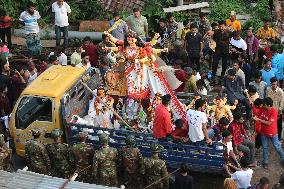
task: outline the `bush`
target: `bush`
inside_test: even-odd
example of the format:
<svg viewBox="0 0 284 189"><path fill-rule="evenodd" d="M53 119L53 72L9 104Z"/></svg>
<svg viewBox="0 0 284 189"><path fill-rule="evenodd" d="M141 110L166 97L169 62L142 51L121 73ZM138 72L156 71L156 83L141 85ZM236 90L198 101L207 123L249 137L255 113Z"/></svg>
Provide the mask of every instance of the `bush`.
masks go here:
<svg viewBox="0 0 284 189"><path fill-rule="evenodd" d="M210 2L210 10L209 19L213 21L220 21L229 18L230 13L231 11L235 11L238 14L246 12L246 8L243 0L214 0Z"/></svg>

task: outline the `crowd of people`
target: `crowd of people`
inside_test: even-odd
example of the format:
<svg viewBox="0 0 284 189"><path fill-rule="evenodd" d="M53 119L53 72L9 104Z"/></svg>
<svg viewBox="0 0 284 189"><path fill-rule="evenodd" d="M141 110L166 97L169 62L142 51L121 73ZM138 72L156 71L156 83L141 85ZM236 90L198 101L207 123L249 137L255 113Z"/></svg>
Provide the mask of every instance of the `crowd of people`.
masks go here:
<svg viewBox="0 0 284 189"><path fill-rule="evenodd" d="M72 8L63 0L58 0L52 4L52 11L55 15L56 49L48 57L40 56L42 50L38 21L41 17L34 3L29 3L26 10L21 13L19 19L24 26L29 57L23 65L21 61L17 66L10 70L9 55L13 49L11 38L11 30L13 19L6 15L5 10L0 10L1 58L0 93L0 103L1 117L8 116L21 93L33 80L51 66L56 65L81 67L86 69L93 68L97 69L101 75L103 86L109 85L106 75L109 70L117 70L121 74L121 64L125 63L127 97L136 100L137 108L134 112L136 119L133 123L138 124L142 122L139 118L140 112L145 111L146 117L145 125L151 125L148 131L152 132L154 137L161 141L192 143L204 141L210 145L216 141L224 152L227 174L232 180L226 179L224 187L231 188L257 188L268 189L269 182L267 178L262 178L259 184L251 186L252 168L258 166L255 157L255 152L262 151L263 157L262 165L264 169L268 169L269 163L269 140L281 158L281 163L284 167L284 154L281 144L283 137L282 127L284 102L283 79L284 57L281 38L284 30L282 25L282 33L273 29L269 20L263 20L264 25L256 31L251 27L244 32L241 22L237 19L235 11L231 11L229 19L217 22L207 19L205 14L201 13L198 21L184 20L182 29L172 14L160 19L157 33L150 39L147 18L141 15L140 9L134 7L133 14L123 20L118 13L113 13L113 19L109 21L110 29L102 34L102 40L99 44L95 44L90 37L85 37L82 44L76 44L75 50L70 57L67 53L68 48L68 21ZM35 148L47 152L42 155L45 168L42 172L41 165L32 165L36 157L27 155L27 162L33 171L66 178L71 175L60 169L68 167L67 163L58 164L53 162L66 158L62 156L52 155L57 147L46 147L36 142L30 144L41 148L27 147L26 151L35 154ZM194 97L190 103L181 104L171 89L163 83L171 82L161 74L154 53L158 53L171 68L181 85L175 87L174 92L194 93ZM94 168L100 163L104 164L105 153L110 153L114 156L118 156L117 151L102 148L102 152L94 153L92 148L86 164L76 157L72 160L74 167L78 166L85 167L93 161L93 168L85 171L92 171L97 177L105 175ZM109 174L107 178L94 178L90 181L88 177L79 176L81 181L92 182L99 180L105 185L117 185L119 179L115 173L105 171ZM215 92L219 93L212 102L208 102L207 95ZM99 102L93 106L97 116L106 112L99 110ZM187 175L186 165L182 165L180 179ZM147 185L160 178L156 175L154 179L146 179ZM147 108L141 101L146 98L150 99ZM72 151L81 152L81 147L73 146ZM138 183L142 180L133 180L129 179L130 185ZM136 107L126 104L122 99L121 106ZM67 150L66 146L60 145L62 152ZM61 46L61 33L63 33L64 42ZM220 61L222 65L220 74L218 74ZM130 109L125 112L130 118ZM125 178L132 177L130 171ZM114 159L106 159L114 164ZM111 105L118 110L116 103ZM192 178L187 178L188 182L192 182ZM152 163L145 161L145 166ZM7 132L3 126L2 132ZM178 35L180 28L182 35ZM84 134L82 145L86 137ZM165 188L167 184L159 187ZM187 188L192 188L190 183ZM186 188L181 186L175 188ZM35 138L40 134L36 133Z"/></svg>

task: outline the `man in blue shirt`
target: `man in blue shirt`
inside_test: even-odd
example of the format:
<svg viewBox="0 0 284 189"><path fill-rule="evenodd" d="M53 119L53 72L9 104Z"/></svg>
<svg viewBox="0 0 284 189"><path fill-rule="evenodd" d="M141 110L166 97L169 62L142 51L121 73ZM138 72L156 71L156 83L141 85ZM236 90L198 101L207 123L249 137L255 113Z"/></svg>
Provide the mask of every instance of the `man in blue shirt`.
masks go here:
<svg viewBox="0 0 284 189"><path fill-rule="evenodd" d="M107 31L111 32L112 36L113 36L118 39L120 40L124 40L125 38L125 36L128 31L128 26L125 21L121 19L119 14L116 12L113 13L113 18L109 23L109 24L111 28Z"/></svg>
<svg viewBox="0 0 284 189"><path fill-rule="evenodd" d="M271 50L271 51L273 55L271 63L272 61L272 68L275 68L277 70L275 74L276 78L279 80L281 88L282 86L282 85L284 77L283 68L284 70L284 54L281 54L277 52L277 46L275 45L273 45L270 50Z"/></svg>
<svg viewBox="0 0 284 189"><path fill-rule="evenodd" d="M274 68L272 68L272 64L270 59L265 59L264 62L264 66L262 70L261 69L262 77L263 81L267 83L267 86L270 86L271 85L270 80L272 77L276 77L276 72L278 71Z"/></svg>

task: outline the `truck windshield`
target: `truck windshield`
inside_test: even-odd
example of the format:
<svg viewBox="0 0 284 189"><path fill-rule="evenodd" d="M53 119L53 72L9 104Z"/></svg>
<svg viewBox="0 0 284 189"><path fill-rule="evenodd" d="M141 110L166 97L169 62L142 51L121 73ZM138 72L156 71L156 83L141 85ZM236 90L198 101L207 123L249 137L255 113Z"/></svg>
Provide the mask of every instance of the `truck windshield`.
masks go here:
<svg viewBox="0 0 284 189"><path fill-rule="evenodd" d="M50 99L46 98L30 96L28 96L22 98L17 109L16 115L15 118L15 125L17 129L26 129L29 125L35 121L43 121L52 122L52 102Z"/></svg>

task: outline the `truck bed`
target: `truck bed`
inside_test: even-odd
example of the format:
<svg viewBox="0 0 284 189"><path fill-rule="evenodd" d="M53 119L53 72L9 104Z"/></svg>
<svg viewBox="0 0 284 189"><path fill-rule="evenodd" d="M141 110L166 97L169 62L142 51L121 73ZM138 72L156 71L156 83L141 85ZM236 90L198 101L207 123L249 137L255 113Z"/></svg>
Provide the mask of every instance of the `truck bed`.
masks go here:
<svg viewBox="0 0 284 189"><path fill-rule="evenodd" d="M83 117L87 114L89 107L89 101L91 98L92 94L82 86L79 82L77 85L68 91L62 101L62 117L64 118L63 123L65 127L66 139L69 144L74 144L78 142L77 137L78 133L82 131L87 131L89 135L87 142L92 144L96 150L100 147L99 140L99 135L102 131L106 131L110 133L110 146L117 148L125 146L125 137L132 134L136 137L137 142L136 145L141 151L144 157L148 157L151 155L150 144L154 142L159 142L164 148L160 155L163 160L165 160L168 168L179 168L181 163L185 162L188 164L192 171L199 172L204 172L218 174L222 174L224 163L223 150L216 150L216 144L209 146L204 142L190 143L160 142L153 138L152 134L136 132L124 129L116 130L114 129L100 128L88 125L82 125L71 123L70 122L72 115L76 115ZM93 82L89 82L88 85L91 89L95 89L98 85ZM191 94L177 94L183 96L194 96ZM93 81L100 79L95 75L94 75Z"/></svg>
<svg viewBox="0 0 284 189"><path fill-rule="evenodd" d="M199 172L203 172L219 174L223 174L224 159L222 150L216 150L216 144L209 146L204 142L199 142L192 144L188 143L172 142L164 142L158 141L150 134L140 133L127 130L118 130L103 128L99 128L91 126L74 124L70 123L66 123L67 132L68 140L70 144L74 144L78 142L77 136L80 131L87 131L89 134L88 140L87 142L92 144L95 149L99 149L100 145L99 140L99 133L104 132L110 132L110 146L120 149L119 148L125 146L125 139L127 135L133 134L136 138L136 145L141 151L144 157L148 157L151 155L150 144L154 142L159 142L163 147L160 157L165 160L168 168L179 168L182 162L187 162L192 171Z"/></svg>

